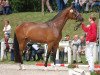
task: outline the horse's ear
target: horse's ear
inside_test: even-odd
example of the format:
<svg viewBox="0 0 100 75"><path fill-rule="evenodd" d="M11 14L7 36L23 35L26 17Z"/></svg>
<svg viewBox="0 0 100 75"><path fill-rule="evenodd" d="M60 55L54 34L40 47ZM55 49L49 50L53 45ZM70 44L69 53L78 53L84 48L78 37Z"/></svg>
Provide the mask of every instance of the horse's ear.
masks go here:
<svg viewBox="0 0 100 75"><path fill-rule="evenodd" d="M70 8L73 8L73 5L71 4Z"/></svg>
<svg viewBox="0 0 100 75"><path fill-rule="evenodd" d="M73 4L71 4L70 8L70 12L73 13L74 12L73 9Z"/></svg>

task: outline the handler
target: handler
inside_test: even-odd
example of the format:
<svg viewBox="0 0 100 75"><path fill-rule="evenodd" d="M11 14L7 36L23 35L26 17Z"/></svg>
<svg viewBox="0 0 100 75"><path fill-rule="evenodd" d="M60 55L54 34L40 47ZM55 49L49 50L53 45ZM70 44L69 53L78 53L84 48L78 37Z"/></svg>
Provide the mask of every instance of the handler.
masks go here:
<svg viewBox="0 0 100 75"><path fill-rule="evenodd" d="M97 25L95 21L97 19L92 15L91 15L88 20L89 20L90 24L88 27L84 25L86 24L82 23L82 28L84 31L85 33L86 31L86 48L85 52L86 54L86 58L88 62L89 66L89 70L90 72L94 72L94 67L93 54L93 48L95 45L97 37Z"/></svg>

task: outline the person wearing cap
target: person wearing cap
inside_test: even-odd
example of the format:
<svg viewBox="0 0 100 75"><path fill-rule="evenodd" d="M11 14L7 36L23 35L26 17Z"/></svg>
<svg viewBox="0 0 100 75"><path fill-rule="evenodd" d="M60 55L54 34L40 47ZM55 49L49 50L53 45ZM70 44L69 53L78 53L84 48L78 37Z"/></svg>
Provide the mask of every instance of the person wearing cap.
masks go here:
<svg viewBox="0 0 100 75"><path fill-rule="evenodd" d="M93 54L93 48L95 45L97 38L97 25L95 21L97 19L92 15L91 15L88 20L89 20L90 24L88 27L83 23L82 24L82 28L86 34L86 50L85 48L86 58L87 59L89 66L89 70L90 72L94 72L94 67Z"/></svg>

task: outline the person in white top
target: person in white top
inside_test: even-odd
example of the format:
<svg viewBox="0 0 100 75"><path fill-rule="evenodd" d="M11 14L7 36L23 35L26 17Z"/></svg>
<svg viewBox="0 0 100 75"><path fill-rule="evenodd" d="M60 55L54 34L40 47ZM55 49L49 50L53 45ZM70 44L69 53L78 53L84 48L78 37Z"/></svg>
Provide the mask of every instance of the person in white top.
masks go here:
<svg viewBox="0 0 100 75"><path fill-rule="evenodd" d="M72 40L71 45L73 53L73 63L76 63L77 60L79 63L82 63L80 53L80 49L81 41L78 36L79 35L74 35L74 39Z"/></svg>
<svg viewBox="0 0 100 75"><path fill-rule="evenodd" d="M3 27L4 35L4 39L6 44L6 48L9 49L9 46L8 41L10 37L11 31L11 25L10 25L8 20L4 20L4 29Z"/></svg>

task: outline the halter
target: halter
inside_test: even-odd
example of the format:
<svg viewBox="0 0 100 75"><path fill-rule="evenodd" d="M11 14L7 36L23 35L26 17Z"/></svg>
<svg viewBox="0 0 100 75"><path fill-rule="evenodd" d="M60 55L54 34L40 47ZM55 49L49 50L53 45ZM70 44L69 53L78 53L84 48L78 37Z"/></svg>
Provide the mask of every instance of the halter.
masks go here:
<svg viewBox="0 0 100 75"><path fill-rule="evenodd" d="M80 27L81 23L77 24L74 28L75 31ZM78 18L80 14L76 11L75 15L77 16L75 18L77 19L76 23L78 20ZM76 13L77 13L77 14L76 15Z"/></svg>
<svg viewBox="0 0 100 75"><path fill-rule="evenodd" d="M77 13L77 15L75 12L76 18L75 16L76 20L78 18L80 14L75 10Z"/></svg>

